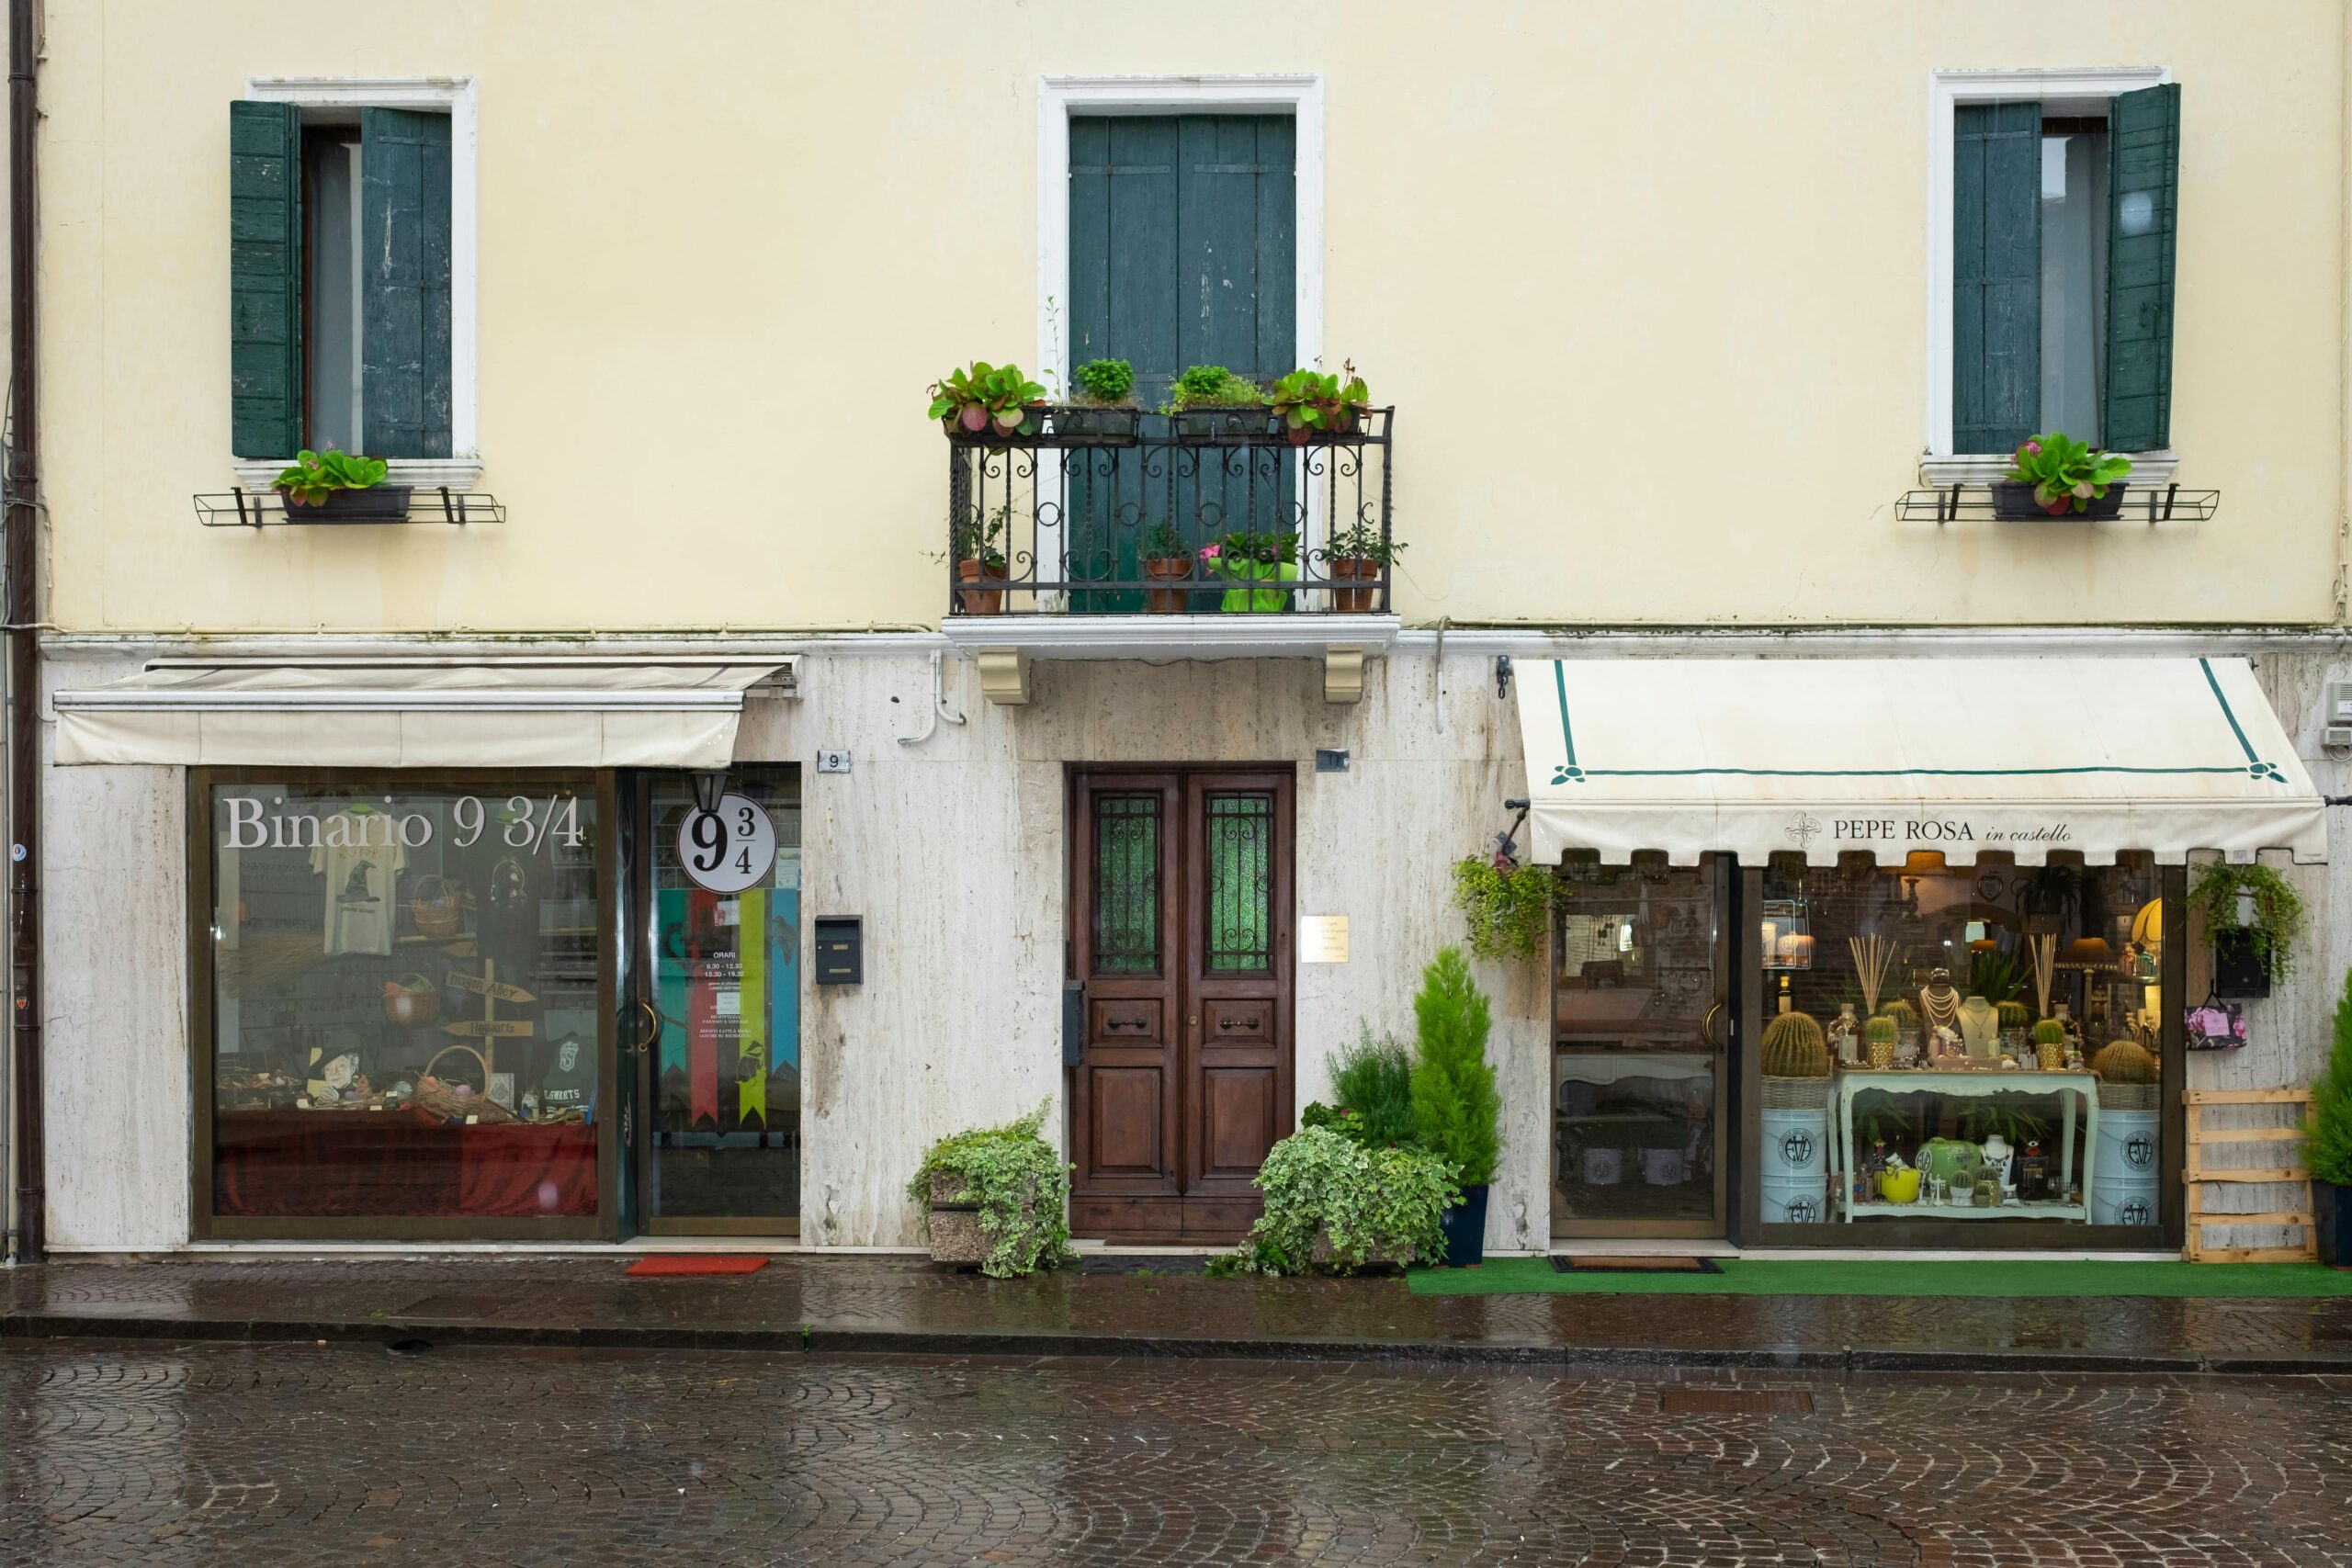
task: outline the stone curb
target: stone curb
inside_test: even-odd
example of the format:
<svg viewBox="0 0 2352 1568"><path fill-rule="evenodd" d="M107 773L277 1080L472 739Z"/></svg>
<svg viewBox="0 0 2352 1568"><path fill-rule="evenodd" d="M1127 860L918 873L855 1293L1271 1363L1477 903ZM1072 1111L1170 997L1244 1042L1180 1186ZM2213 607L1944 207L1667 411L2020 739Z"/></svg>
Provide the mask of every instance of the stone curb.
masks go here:
<svg viewBox="0 0 2352 1568"><path fill-rule="evenodd" d="M704 1327L613 1325L570 1326L386 1318L329 1321L193 1319L82 1314L0 1314L0 1341L61 1339L254 1343L315 1341L346 1344L603 1349L639 1348L840 1354L1382 1361L1661 1371L1684 1368L1802 1373L1933 1372L2269 1376L2352 1374L2352 1351L2245 1354L2026 1348L1813 1347L1675 1348L1488 1341L1333 1338L1240 1338L1054 1331L919 1330L789 1325Z"/></svg>

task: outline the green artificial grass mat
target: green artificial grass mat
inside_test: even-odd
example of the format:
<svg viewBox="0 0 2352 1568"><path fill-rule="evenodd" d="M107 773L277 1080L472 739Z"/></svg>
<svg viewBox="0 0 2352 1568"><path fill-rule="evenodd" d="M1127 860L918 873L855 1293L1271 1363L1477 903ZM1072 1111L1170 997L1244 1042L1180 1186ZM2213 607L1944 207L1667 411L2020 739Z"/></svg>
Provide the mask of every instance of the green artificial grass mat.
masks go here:
<svg viewBox="0 0 2352 1568"><path fill-rule="evenodd" d="M1565 1273L1555 1270L1547 1257L1493 1258L1478 1269L1417 1268L1408 1272L1408 1287L1414 1293L1476 1295L1544 1293L1992 1297L2315 1297L2352 1295L2352 1270L2335 1271L2313 1263L2191 1264L2181 1261L1956 1260L1930 1261L1722 1258L1719 1273Z"/></svg>

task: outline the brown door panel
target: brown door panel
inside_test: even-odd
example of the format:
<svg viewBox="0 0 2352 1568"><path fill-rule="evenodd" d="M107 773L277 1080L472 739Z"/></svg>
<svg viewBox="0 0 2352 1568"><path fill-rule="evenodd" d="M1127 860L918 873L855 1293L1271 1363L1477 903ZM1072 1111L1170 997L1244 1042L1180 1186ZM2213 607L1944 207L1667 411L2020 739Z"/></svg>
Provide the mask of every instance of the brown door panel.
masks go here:
<svg viewBox="0 0 2352 1568"><path fill-rule="evenodd" d="M1282 1134L1276 1118L1276 1074L1271 1062L1259 1066L1206 1067L1201 1077L1200 1149L1197 1167L1204 1181L1238 1182L1245 1186L1256 1173L1267 1152Z"/></svg>
<svg viewBox="0 0 2352 1568"><path fill-rule="evenodd" d="M1165 1068L1160 1066L1099 1066L1090 1064L1084 1070L1089 1082L1088 1175L1096 1180L1110 1179L1127 1187L1138 1181L1170 1190L1163 1139Z"/></svg>
<svg viewBox="0 0 2352 1568"><path fill-rule="evenodd" d="M1114 1046L1136 1043L1163 1043L1170 1038L1166 1024L1166 999L1159 997L1099 998L1090 993L1088 1043Z"/></svg>

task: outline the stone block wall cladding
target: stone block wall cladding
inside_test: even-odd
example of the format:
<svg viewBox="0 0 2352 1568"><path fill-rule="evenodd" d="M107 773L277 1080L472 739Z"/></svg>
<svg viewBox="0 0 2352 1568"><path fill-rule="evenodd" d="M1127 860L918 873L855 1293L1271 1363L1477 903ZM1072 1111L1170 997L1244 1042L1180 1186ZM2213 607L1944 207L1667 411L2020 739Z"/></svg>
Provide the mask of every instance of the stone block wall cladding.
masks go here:
<svg viewBox="0 0 2352 1568"><path fill-rule="evenodd" d="M868 956L863 987L804 992L804 1238L823 1246L913 1246L918 1236L901 1186L925 1142L957 1127L1010 1118L1061 1089L1058 1000L1063 962L1067 765L1075 762L1286 761L1297 765L1297 909L1351 916L1351 962L1297 969L1297 1103L1328 1094L1324 1052L1354 1036L1360 1018L1407 1037L1419 968L1437 946L1460 935L1446 868L1506 822L1500 801L1524 790L1518 725L1486 658L1374 660L1361 705L1326 705L1317 660L1039 662L1026 708L986 703L970 663L946 661L947 705L967 717L910 748L896 740L921 731L933 685L923 652L814 649L800 663L801 695L752 709L738 742L740 761L807 761L819 746L853 750L849 775L803 774L806 910L864 916ZM47 1092L51 1244L60 1250L164 1249L187 1241L190 1146L184 772L164 767L48 770ZM2292 872L2313 916L2299 974L2249 1010L2253 1044L2242 1054L2191 1058L2192 1088L2301 1086L2318 1066L2352 947L2352 855ZM1489 1247L1542 1247L1549 1235L1545 970L1535 964L1481 967L1492 1001L1510 1144L1490 1211ZM2323 792L2352 792L2352 762L2324 755L2318 736L2322 683L2352 673L2352 659L2300 651L2260 655L2264 683ZM47 687L96 685L131 673L154 649L53 650ZM2257 1211L2292 1206L2292 1192L2247 1187L2216 1195L2215 1203ZM2246 1227L2209 1233L2215 1245L2284 1245L2285 1234ZM1349 748L1348 773L1315 773L1317 747ZM2221 1151L2214 1162L2268 1156L2256 1145Z"/></svg>

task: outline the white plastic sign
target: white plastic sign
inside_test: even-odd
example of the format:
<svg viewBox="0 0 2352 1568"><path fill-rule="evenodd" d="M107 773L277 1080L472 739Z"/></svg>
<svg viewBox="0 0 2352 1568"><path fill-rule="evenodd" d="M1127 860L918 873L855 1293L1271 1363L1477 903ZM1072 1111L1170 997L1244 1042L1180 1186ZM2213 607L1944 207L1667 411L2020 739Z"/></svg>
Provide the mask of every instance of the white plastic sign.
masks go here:
<svg viewBox="0 0 2352 1568"><path fill-rule="evenodd" d="M721 894L738 894L763 883L773 872L777 847L775 828L765 809L748 797L731 793L724 795L716 813L691 808L681 821L677 843L678 858L688 877L700 887Z"/></svg>

